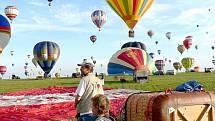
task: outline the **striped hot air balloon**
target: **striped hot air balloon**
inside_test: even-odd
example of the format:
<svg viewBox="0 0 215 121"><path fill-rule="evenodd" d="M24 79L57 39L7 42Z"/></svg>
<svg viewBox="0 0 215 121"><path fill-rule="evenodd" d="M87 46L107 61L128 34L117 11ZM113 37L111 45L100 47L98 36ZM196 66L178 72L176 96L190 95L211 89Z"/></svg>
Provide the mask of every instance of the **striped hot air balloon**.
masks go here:
<svg viewBox="0 0 215 121"><path fill-rule="evenodd" d="M163 71L164 70L165 62L164 60L156 60L155 63L155 67L156 67L158 71Z"/></svg>
<svg viewBox="0 0 215 121"><path fill-rule="evenodd" d="M12 21L15 17L16 19L16 17L19 13L18 9L16 8L18 7L12 6L8 6L5 8L5 12L6 16Z"/></svg>
<svg viewBox="0 0 215 121"><path fill-rule="evenodd" d="M46 73L43 75L47 76L50 72L51 70L54 66L59 57L60 53L60 49L58 45L56 43L48 41L45 41L37 43L34 47L33 52L34 57L38 64L43 70Z"/></svg>
<svg viewBox="0 0 215 121"><path fill-rule="evenodd" d="M92 41L94 43L97 39L96 35L94 35L90 36L91 43Z"/></svg>
<svg viewBox="0 0 215 121"><path fill-rule="evenodd" d="M189 68L190 69L192 66L194 62L194 59L192 58L183 58L181 61L181 62L183 66L186 70L187 72Z"/></svg>
<svg viewBox="0 0 215 121"><path fill-rule="evenodd" d="M130 30L130 32L133 31L134 28L137 23L145 13L150 7L152 4L154 0L106 0L110 7L114 10L117 15L121 17L121 18L127 25ZM129 33L129 37L134 37L130 35Z"/></svg>
<svg viewBox="0 0 215 121"><path fill-rule="evenodd" d="M8 21L4 16L0 15L0 54L1 54L3 50L7 45L8 44L11 37L11 30L10 25Z"/></svg>
<svg viewBox="0 0 215 121"><path fill-rule="evenodd" d="M5 66L0 66L0 73L2 76L6 73L7 69L7 67Z"/></svg>
<svg viewBox="0 0 215 121"><path fill-rule="evenodd" d="M129 48L124 48L118 51L113 55L109 61L108 66L108 74L112 74L110 75L117 74L127 74L132 75L135 71L139 71L142 70L149 73L153 73L155 69L154 62L150 56L143 50L138 48L128 47Z"/></svg>
<svg viewBox="0 0 215 121"><path fill-rule="evenodd" d="M91 15L91 18L93 22L99 29L99 32L101 28L106 22L107 17L105 12L102 10L98 10L94 11Z"/></svg>

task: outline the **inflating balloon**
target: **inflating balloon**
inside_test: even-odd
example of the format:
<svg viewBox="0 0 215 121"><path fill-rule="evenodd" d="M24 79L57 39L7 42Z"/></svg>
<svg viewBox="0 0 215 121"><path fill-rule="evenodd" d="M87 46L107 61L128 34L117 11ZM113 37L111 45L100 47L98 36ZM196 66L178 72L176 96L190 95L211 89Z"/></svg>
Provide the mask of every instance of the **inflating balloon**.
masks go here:
<svg viewBox="0 0 215 121"><path fill-rule="evenodd" d="M47 77L47 76L50 72L54 66L59 57L60 53L60 49L58 45L56 43L48 41L45 41L37 43L34 47L33 52L34 57L38 64L43 70L45 73L45 77Z"/></svg>
<svg viewBox="0 0 215 121"><path fill-rule="evenodd" d="M153 59L143 50L142 49L129 47L130 48L124 48L116 52L111 58L108 64L108 74L128 74L133 75L134 72L141 70L151 73L153 73L155 70L155 65Z"/></svg>
<svg viewBox="0 0 215 121"><path fill-rule="evenodd" d="M139 48L145 51L147 51L146 48L145 44L141 42L130 42L123 44L123 46L121 48L121 49L129 47Z"/></svg>
<svg viewBox="0 0 215 121"><path fill-rule="evenodd" d="M106 0L110 7L114 10L117 15L121 17L121 18L127 25L130 30L130 31L134 31L133 30L135 26L141 18L146 12L150 7L152 4L154 0ZM135 32L131 32L132 34ZM131 37L133 36L128 36Z"/></svg>

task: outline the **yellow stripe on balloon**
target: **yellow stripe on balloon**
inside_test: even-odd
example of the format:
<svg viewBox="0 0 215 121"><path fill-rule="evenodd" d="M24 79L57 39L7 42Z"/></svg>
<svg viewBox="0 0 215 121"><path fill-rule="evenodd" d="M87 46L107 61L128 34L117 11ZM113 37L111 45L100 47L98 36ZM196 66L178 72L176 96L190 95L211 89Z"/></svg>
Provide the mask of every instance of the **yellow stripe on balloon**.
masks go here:
<svg viewBox="0 0 215 121"><path fill-rule="evenodd" d="M140 16L143 16L145 13L150 7L154 1L155 0L149 0L146 4L143 11L141 12Z"/></svg>
<svg viewBox="0 0 215 121"><path fill-rule="evenodd" d="M118 2L119 6L123 13L122 12L123 17L122 18L127 15L125 8L123 4L122 0L114 0Z"/></svg>
<svg viewBox="0 0 215 121"><path fill-rule="evenodd" d="M135 15L139 15L138 14L141 8L141 4L142 5L144 0L138 0L138 5L137 9L135 13Z"/></svg>
<svg viewBox="0 0 215 121"><path fill-rule="evenodd" d="M132 15L133 13L133 0L127 0L128 4L129 11L128 15Z"/></svg>
<svg viewBox="0 0 215 121"><path fill-rule="evenodd" d="M111 5L116 13L122 18L123 18L123 13L120 12L118 6L115 6L118 4L114 3L118 1L117 0L113 1L115 0L108 0L107 2Z"/></svg>

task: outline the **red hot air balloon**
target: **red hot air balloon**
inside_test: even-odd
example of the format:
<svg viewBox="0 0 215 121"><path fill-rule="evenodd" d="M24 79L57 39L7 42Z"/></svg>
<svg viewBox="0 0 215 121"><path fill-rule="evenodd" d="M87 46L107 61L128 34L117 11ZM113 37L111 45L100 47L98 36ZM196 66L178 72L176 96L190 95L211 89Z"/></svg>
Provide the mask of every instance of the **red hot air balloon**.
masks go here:
<svg viewBox="0 0 215 121"><path fill-rule="evenodd" d="M184 47L187 49L189 49L192 45L192 36L187 36L183 42Z"/></svg>
<svg viewBox="0 0 215 121"><path fill-rule="evenodd" d="M2 76L6 73L7 69L6 66L0 66L0 73Z"/></svg>

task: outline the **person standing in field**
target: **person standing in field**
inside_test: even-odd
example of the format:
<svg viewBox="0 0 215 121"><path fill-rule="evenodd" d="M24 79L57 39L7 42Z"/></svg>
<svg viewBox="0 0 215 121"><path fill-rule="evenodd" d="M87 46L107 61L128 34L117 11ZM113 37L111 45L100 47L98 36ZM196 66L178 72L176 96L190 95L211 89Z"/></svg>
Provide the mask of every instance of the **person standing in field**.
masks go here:
<svg viewBox="0 0 215 121"><path fill-rule="evenodd" d="M104 94L103 88L101 82L102 81L93 74L93 69L94 65L91 63L85 61L81 64L78 64L78 66L81 66L81 73L82 77L80 81L79 85L76 91L75 106L77 110L77 116L76 116L79 121L88 121L91 119L92 115L92 105L91 100L95 95L100 94Z"/></svg>

